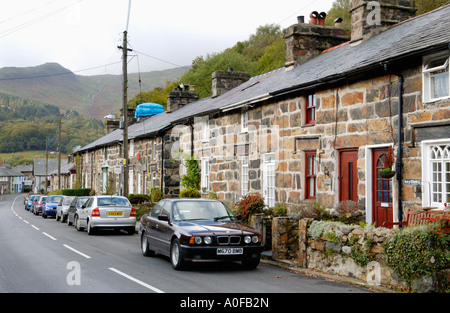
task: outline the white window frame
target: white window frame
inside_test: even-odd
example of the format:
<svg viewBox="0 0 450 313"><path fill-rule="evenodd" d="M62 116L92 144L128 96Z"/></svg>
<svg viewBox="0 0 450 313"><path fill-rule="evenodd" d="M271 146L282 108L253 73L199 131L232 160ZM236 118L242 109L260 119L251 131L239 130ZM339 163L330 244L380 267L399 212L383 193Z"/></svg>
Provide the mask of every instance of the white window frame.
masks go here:
<svg viewBox="0 0 450 313"><path fill-rule="evenodd" d="M202 141L205 142L209 141L209 116L204 116L202 119Z"/></svg>
<svg viewBox="0 0 450 313"><path fill-rule="evenodd" d="M129 151L129 155L130 157L134 156L134 139L132 139L130 140Z"/></svg>
<svg viewBox="0 0 450 313"><path fill-rule="evenodd" d="M438 100L450 98L450 76L449 65L450 61L448 51L443 53L435 54L430 56L424 57L423 62L423 99L424 103L438 101ZM431 80L432 74L443 70L447 71L449 87L448 85L448 93L446 96L435 98L432 97L432 92L431 88L432 88ZM444 65L438 66L429 69L429 64L434 61L441 59L446 59Z"/></svg>
<svg viewBox="0 0 450 313"><path fill-rule="evenodd" d="M248 124L249 116L248 109L247 107L243 107L241 111L241 132L244 133L248 132Z"/></svg>
<svg viewBox="0 0 450 313"><path fill-rule="evenodd" d="M209 171L210 173L209 158L201 158L201 189L202 193L206 193L209 188Z"/></svg>
<svg viewBox="0 0 450 313"><path fill-rule="evenodd" d="M263 155L263 193L265 204L269 207L274 207L275 205L275 153L268 153Z"/></svg>
<svg viewBox="0 0 450 313"><path fill-rule="evenodd" d="M241 196L246 196L249 192L249 157L247 156L242 156L241 159Z"/></svg>
<svg viewBox="0 0 450 313"><path fill-rule="evenodd" d="M422 142L422 186L423 190L422 199L422 207L434 207L438 209L442 209L446 208L445 203L447 203L447 208L450 204L449 196L450 192L450 179L448 178L450 171L450 138L446 139L438 140L428 140ZM439 150L441 152L440 159L434 159L435 154L434 152ZM444 202L446 195L448 202ZM436 163L436 167L432 165ZM435 170L439 167L439 171ZM439 180L436 181L437 177Z"/></svg>

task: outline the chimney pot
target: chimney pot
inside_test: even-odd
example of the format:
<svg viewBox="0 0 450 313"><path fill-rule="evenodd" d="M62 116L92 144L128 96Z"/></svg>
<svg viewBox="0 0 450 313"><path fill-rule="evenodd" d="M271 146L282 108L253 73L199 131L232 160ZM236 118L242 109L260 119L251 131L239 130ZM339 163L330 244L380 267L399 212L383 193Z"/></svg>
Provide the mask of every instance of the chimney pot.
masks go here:
<svg viewBox="0 0 450 313"><path fill-rule="evenodd" d="M297 19L299 24L304 24L305 23L304 18L304 16L298 16Z"/></svg>
<svg viewBox="0 0 450 313"><path fill-rule="evenodd" d="M319 15L318 19L319 23L319 25L324 26L325 24L325 22L327 14L325 12L321 12Z"/></svg>
<svg viewBox="0 0 450 313"><path fill-rule="evenodd" d="M310 15L311 21L310 19L310 24L317 25L318 23L318 19L319 13L317 11L313 11L313 13L312 11Z"/></svg>

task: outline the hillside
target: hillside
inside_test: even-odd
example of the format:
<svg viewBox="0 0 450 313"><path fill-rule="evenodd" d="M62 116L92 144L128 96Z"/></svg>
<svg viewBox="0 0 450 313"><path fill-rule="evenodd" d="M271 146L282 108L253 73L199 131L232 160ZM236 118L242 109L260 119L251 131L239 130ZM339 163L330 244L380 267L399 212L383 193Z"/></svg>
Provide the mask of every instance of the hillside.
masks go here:
<svg viewBox="0 0 450 313"><path fill-rule="evenodd" d="M108 75L88 76L76 75L69 70L56 63L47 63L39 66L22 68L12 67L0 68L0 93L50 104L57 106L63 113L70 109L74 109L81 115L101 119L106 115L117 112L122 107L122 75ZM146 91L165 84L169 80L174 80L183 74L187 69L181 68L141 73L141 90ZM129 99L140 91L138 74L128 73L129 84L128 93Z"/></svg>

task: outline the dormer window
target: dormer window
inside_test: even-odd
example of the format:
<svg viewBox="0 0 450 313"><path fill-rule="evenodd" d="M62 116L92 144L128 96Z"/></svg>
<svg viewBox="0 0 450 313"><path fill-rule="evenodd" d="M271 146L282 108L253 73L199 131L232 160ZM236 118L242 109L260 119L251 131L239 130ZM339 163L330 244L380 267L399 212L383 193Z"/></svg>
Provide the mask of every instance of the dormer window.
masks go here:
<svg viewBox="0 0 450 313"><path fill-rule="evenodd" d="M423 90L424 102L429 102L450 97L449 63L449 57L447 53L424 58L423 77Z"/></svg>

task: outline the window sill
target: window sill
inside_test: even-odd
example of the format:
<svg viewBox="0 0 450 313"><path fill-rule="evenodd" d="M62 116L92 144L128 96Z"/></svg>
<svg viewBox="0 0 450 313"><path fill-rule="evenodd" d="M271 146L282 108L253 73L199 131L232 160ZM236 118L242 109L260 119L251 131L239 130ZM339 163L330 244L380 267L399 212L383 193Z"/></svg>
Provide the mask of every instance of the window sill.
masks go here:
<svg viewBox="0 0 450 313"><path fill-rule="evenodd" d="M446 100L450 100L450 96L446 96L446 97L437 98L433 99L423 99L423 103L426 104L432 104L438 102L444 101Z"/></svg>

